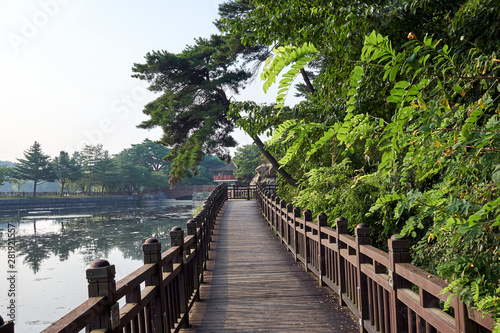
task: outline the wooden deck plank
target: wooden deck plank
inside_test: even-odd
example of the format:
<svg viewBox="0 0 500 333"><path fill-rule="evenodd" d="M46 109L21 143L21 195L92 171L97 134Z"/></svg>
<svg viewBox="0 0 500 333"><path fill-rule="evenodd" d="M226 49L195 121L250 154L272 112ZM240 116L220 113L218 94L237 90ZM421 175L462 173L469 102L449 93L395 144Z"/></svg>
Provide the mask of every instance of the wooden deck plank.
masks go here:
<svg viewBox="0 0 500 333"><path fill-rule="evenodd" d="M228 201L225 206L223 213L214 230L214 241L211 247L203 284L200 289L201 301L196 303L190 315L191 327L180 330L185 333L194 332L217 332L221 331L254 332L291 332L295 331L306 332L358 332L359 328L347 308L339 308L337 295L327 288L319 287L317 280L294 261L292 256L287 253L286 248L269 230L261 215L256 201Z"/></svg>

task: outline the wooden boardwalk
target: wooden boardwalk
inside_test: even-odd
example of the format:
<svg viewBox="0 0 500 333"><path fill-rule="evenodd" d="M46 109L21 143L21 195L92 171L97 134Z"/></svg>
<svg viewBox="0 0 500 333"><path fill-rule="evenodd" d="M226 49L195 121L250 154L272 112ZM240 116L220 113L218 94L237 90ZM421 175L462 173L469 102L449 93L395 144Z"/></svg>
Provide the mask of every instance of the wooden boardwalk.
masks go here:
<svg viewBox="0 0 500 333"><path fill-rule="evenodd" d="M319 287L318 281L295 262L293 258L280 243L279 239L271 233L267 224L261 215L256 201L228 201L225 205L223 213L214 230L214 242L212 243L203 283L200 289L201 302L196 302L190 315L190 327L182 329L181 332L218 332L222 331L243 332L290 332L294 331L307 332L359 332L359 327L347 308L340 308L338 296L326 287Z"/></svg>

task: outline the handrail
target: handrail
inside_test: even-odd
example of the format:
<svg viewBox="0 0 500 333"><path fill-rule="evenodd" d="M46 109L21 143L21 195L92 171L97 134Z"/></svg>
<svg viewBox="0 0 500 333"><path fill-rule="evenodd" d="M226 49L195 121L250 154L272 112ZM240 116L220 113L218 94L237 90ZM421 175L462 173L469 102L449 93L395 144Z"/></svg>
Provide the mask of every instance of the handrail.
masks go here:
<svg viewBox="0 0 500 333"><path fill-rule="evenodd" d="M327 286L339 294L340 304L348 307L359 320L361 332L488 332L492 331L493 321L490 315L483 316L476 311L467 307L455 297L451 303L453 310L451 314L442 310L441 305L451 293L439 294L448 284L444 281L415 266L410 263L409 240L393 237L388 241L389 253L379 250L370 245L370 228L364 224L359 224L355 229L355 237L348 235L347 222L342 216L335 221L336 228L327 227L327 216L323 213L318 214L317 222L313 222L311 211L306 209L302 214L299 208L294 207L266 189L259 187L257 191L257 199L263 215L275 233L294 256L296 261L302 262L306 271L310 271L317 276L321 285Z"/></svg>
<svg viewBox="0 0 500 333"><path fill-rule="evenodd" d="M228 199L236 199L257 200L257 185L228 185ZM273 193L277 192L276 191L276 185L259 185L263 188Z"/></svg>
<svg viewBox="0 0 500 333"><path fill-rule="evenodd" d="M147 239L142 246L144 258L144 265L119 281L115 283L115 266L103 259L94 261L86 271L89 293L89 299L44 330L43 333L66 332L77 332L85 328L87 332L99 332L103 331L116 332L128 331L139 332L176 332L182 327L189 325L189 312L194 303L199 299L199 287L203 279L203 271L206 267L213 228L217 217L227 199L227 184L220 184L210 195L205 202L202 211L186 223L187 233L185 237L183 228L175 227L170 230L171 247L162 254L160 242L154 238ZM119 301L124 301L125 305L119 308Z"/></svg>

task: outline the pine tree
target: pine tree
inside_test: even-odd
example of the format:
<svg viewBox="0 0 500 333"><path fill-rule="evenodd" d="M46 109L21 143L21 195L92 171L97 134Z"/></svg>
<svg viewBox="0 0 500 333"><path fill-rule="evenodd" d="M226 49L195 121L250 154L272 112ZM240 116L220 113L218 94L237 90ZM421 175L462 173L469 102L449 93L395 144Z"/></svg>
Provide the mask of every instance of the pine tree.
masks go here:
<svg viewBox="0 0 500 333"><path fill-rule="evenodd" d="M59 182L61 186L61 191L60 196L63 196L64 189L66 184L73 181L77 180L81 175L81 167L77 163L75 159L70 157L68 153L62 150L59 155L55 157L52 164L56 177Z"/></svg>
<svg viewBox="0 0 500 333"><path fill-rule="evenodd" d="M24 151L24 159L18 159L14 169L15 179L32 180L34 183L33 193L36 198L36 190L37 184L40 184L46 181L53 181L57 178L50 162L50 157L42 152L40 144L35 141L33 145L26 151Z"/></svg>

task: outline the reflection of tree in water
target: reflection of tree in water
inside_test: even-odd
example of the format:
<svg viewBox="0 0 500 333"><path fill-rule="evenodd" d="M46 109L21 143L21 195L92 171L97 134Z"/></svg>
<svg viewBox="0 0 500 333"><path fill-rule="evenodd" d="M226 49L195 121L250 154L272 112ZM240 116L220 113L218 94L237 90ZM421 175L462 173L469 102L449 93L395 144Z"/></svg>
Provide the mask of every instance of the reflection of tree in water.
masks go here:
<svg viewBox="0 0 500 333"><path fill-rule="evenodd" d="M89 264L97 258L108 258L111 250L118 249L125 259L142 260L142 244L148 237L156 237L162 242L163 251L169 246L168 232L174 225L184 226L189 217L190 206L173 206L162 212L148 210L97 214L91 217L53 221L60 225L58 232L26 235L18 235L16 239L19 256L24 256L24 262L35 274L39 271L43 260L53 255L58 257L62 261L67 260L72 253L79 253L83 255L85 264ZM5 240L2 236L0 240L0 247L5 247Z"/></svg>

